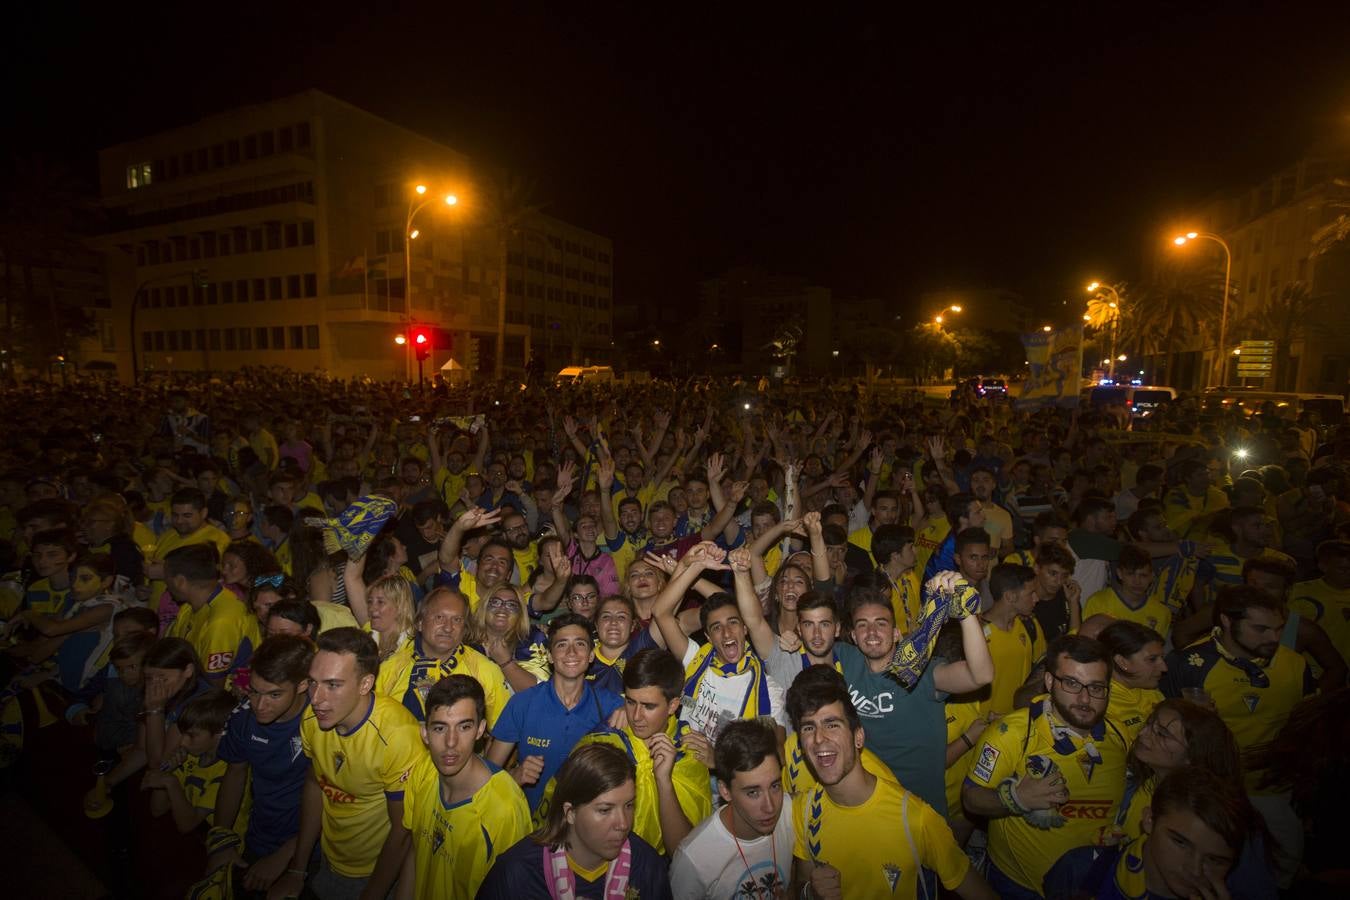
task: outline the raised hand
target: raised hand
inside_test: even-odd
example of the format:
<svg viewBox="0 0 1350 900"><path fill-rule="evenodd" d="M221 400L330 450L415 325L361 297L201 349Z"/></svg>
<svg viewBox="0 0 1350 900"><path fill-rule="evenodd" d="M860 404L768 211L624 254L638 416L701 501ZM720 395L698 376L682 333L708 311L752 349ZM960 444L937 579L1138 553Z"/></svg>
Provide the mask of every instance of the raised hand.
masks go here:
<svg viewBox="0 0 1350 900"><path fill-rule="evenodd" d="M931 436L927 441L927 445L931 456L935 462L939 462L945 459L945 443L944 438L940 435Z"/></svg>
<svg viewBox="0 0 1350 900"><path fill-rule="evenodd" d="M570 415L565 415L563 421L564 432L571 438L576 438L578 427L576 420Z"/></svg>
<svg viewBox="0 0 1350 900"><path fill-rule="evenodd" d="M597 483L601 490L608 491L612 487L615 476L615 463L612 457L606 454L600 460L598 464L596 473Z"/></svg>
<svg viewBox="0 0 1350 900"><path fill-rule="evenodd" d="M497 524L502 516L502 509L489 510L479 507L472 507L462 514L455 524L463 526L463 530L470 530L481 527L485 527Z"/></svg>
<svg viewBox="0 0 1350 900"><path fill-rule="evenodd" d="M749 481L736 481L731 484L728 494L730 502L734 504L739 504L746 494L748 490Z"/></svg>
<svg viewBox="0 0 1350 900"><path fill-rule="evenodd" d="M673 556L649 552L643 555L644 561L669 575L675 572L678 562Z"/></svg>
<svg viewBox="0 0 1350 900"><path fill-rule="evenodd" d="M752 556L750 550L745 547L739 547L727 553L726 560L729 568L735 573L749 573L751 570Z"/></svg>
<svg viewBox="0 0 1350 900"><path fill-rule="evenodd" d="M809 534L817 534L821 532L823 528L821 513L818 511L809 511L801 519L801 523Z"/></svg>
<svg viewBox="0 0 1350 900"><path fill-rule="evenodd" d="M874 446L870 452L868 466L869 472L873 475L880 475L884 462L884 454L879 446Z"/></svg>
<svg viewBox="0 0 1350 900"><path fill-rule="evenodd" d="M715 452L709 456L706 468L706 472L709 484L720 484L725 471L723 454Z"/></svg>

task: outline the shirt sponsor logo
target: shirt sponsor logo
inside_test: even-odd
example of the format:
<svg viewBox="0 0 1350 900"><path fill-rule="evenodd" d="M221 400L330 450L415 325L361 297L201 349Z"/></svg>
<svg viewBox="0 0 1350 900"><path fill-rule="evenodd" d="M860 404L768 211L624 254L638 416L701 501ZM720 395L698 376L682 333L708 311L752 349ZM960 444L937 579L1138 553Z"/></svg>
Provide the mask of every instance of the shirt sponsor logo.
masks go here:
<svg viewBox="0 0 1350 900"><path fill-rule="evenodd" d="M235 656L234 652L211 653L208 658L207 665L208 671L213 672L222 671L228 669Z"/></svg>
<svg viewBox="0 0 1350 900"><path fill-rule="evenodd" d="M882 692L874 698L865 697L854 690L850 690L851 699L859 715L868 718L878 718L894 709L892 692Z"/></svg>
<svg viewBox="0 0 1350 900"><path fill-rule="evenodd" d="M250 739L251 741L260 743L266 745L270 743L269 739L263 737L256 734L251 734Z"/></svg>
<svg viewBox="0 0 1350 900"><path fill-rule="evenodd" d="M319 780L321 789L328 800L333 803L355 803L357 799L356 796L345 791L330 782L320 773Z"/></svg>
<svg viewBox="0 0 1350 900"><path fill-rule="evenodd" d="M527 738L526 742L528 746L543 748L548 748L551 743L551 739L547 738L540 738L531 736Z"/></svg>
<svg viewBox="0 0 1350 900"><path fill-rule="evenodd" d="M1059 813L1067 819L1107 820L1113 802L1108 800L1095 801L1085 800L1079 801L1071 800L1059 807Z"/></svg>

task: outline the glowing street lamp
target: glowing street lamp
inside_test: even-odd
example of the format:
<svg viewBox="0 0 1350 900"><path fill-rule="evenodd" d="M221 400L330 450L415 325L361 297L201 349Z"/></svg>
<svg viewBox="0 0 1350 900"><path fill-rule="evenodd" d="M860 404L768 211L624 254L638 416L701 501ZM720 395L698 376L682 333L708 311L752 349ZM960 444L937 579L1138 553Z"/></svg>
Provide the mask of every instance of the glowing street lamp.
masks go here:
<svg viewBox="0 0 1350 900"><path fill-rule="evenodd" d="M412 305L411 264L411 253L410 242L419 238L420 230L413 228L413 222L417 213L434 199L428 195L428 186L419 183L414 188L415 196L410 199L405 222L404 241L405 273L404 287L405 321L411 315ZM458 204L457 195L447 194L444 198L445 205L452 206ZM410 378L410 369L411 361L405 359L405 376ZM398 341L400 345L406 344L406 338Z"/></svg>
<svg viewBox="0 0 1350 900"><path fill-rule="evenodd" d="M407 343L407 337L403 334L399 334L395 336L394 341L397 345L402 346Z"/></svg>
<svg viewBox="0 0 1350 900"><path fill-rule="evenodd" d="M1043 332L1048 333L1052 332L1053 330L1052 326L1047 324L1042 327Z"/></svg>
<svg viewBox="0 0 1350 900"><path fill-rule="evenodd" d="M1173 239L1174 245L1181 247L1194 240L1201 239L1213 241L1223 248L1225 255L1225 275L1222 289L1223 299L1217 361L1224 371L1220 375L1221 380L1226 373L1226 363L1221 351L1226 344L1226 336L1232 261L1231 249L1225 239L1215 233L1190 231ZM1206 375L1206 387L1211 386L1212 368Z"/></svg>

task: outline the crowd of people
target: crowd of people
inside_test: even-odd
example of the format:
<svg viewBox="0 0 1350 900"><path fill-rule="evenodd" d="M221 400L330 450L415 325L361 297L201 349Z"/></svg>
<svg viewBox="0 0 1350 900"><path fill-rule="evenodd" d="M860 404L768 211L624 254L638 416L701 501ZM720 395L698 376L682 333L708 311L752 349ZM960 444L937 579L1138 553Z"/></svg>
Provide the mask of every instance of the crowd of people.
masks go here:
<svg viewBox="0 0 1350 900"><path fill-rule="evenodd" d="M559 388L502 384L416 389L267 370L134 388L103 382L0 391L0 413L14 425L0 453L0 758L4 792L40 810L114 896L221 898L940 898L1253 898L1331 895L1347 878L1335 846L1350 757L1350 427L1266 407L1253 416L1181 402L1137 422L1122 410L1020 410L1003 397L882 395L854 382L778 384L711 380Z"/></svg>

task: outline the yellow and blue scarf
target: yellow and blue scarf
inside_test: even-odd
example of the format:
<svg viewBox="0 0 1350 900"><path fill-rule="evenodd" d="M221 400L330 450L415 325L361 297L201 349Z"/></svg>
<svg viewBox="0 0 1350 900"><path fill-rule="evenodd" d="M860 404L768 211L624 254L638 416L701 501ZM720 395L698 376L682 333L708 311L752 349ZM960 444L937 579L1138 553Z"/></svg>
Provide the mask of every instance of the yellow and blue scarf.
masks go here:
<svg viewBox="0 0 1350 900"><path fill-rule="evenodd" d="M951 591L933 591L928 584L923 586L923 607L920 620L911 632L897 642L889 666L883 674L908 690L917 684L927 666L935 647L939 631L948 619L957 620L979 613L981 602L979 589L958 578Z"/></svg>
<svg viewBox="0 0 1350 900"><path fill-rule="evenodd" d="M766 673L758 657L748 645L739 660L733 664L716 664L713 644L704 644L686 668L686 680L683 692L686 704L696 700L704 678L710 669L714 669L724 677L733 677L748 671L754 673L738 714L738 718L768 716L772 713L770 695Z"/></svg>

